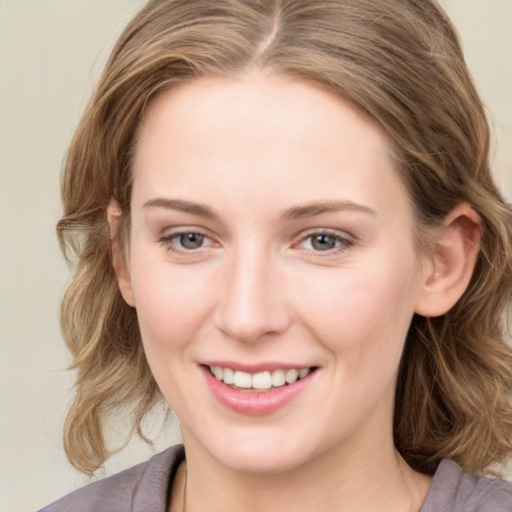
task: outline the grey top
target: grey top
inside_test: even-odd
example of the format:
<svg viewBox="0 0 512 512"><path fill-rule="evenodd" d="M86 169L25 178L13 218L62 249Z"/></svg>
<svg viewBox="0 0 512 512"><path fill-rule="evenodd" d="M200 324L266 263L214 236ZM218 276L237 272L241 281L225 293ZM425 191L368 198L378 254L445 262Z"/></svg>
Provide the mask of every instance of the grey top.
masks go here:
<svg viewBox="0 0 512 512"><path fill-rule="evenodd" d="M167 512L169 490L178 467L184 458L183 446L176 445L158 454L147 461L110 477L89 484L60 499L38 512ZM458 465L451 461L446 460L441 462L435 474L431 488L419 512L512 512L512 485L501 479L475 476L462 471Z"/></svg>

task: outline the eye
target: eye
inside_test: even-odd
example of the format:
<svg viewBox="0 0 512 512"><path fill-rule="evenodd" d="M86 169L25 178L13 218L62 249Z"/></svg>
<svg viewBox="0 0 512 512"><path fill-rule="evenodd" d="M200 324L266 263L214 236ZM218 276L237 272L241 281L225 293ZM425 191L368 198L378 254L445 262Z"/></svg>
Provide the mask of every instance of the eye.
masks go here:
<svg viewBox="0 0 512 512"><path fill-rule="evenodd" d="M175 252L188 252L195 251L208 246L213 245L214 242L208 237L202 233L191 231L175 233L162 237L159 241L165 245L168 250Z"/></svg>
<svg viewBox="0 0 512 512"><path fill-rule="evenodd" d="M353 245L353 241L338 234L323 231L321 232L312 233L306 236L299 242L298 246L305 249L316 252L338 252L339 250L343 250Z"/></svg>
<svg viewBox="0 0 512 512"><path fill-rule="evenodd" d="M192 233L187 233L178 235L174 237L183 248L191 250L197 249L202 247L205 237L198 233L194 233L190 232Z"/></svg>

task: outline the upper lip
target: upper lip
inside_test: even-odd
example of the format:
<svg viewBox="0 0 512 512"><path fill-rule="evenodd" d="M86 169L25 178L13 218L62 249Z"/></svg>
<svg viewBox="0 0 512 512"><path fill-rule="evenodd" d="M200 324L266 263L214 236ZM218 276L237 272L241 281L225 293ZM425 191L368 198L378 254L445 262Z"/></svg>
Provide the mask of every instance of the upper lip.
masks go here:
<svg viewBox="0 0 512 512"><path fill-rule="evenodd" d="M242 371L254 374L255 373L266 371L272 371L280 369L286 370L289 369L298 369L315 367L314 365L298 363L282 362L270 361L250 364L237 361L215 360L210 360L202 363L205 366L215 366L225 368L229 368L236 371Z"/></svg>

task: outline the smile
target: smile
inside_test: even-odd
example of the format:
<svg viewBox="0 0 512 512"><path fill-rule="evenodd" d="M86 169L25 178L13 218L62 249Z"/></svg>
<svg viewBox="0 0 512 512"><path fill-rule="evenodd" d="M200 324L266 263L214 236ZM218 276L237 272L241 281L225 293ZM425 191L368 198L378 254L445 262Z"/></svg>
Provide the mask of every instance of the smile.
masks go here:
<svg viewBox="0 0 512 512"><path fill-rule="evenodd" d="M220 363L201 365L202 372L207 386L218 403L236 413L248 416L262 416L273 413L300 399L313 384L320 372L318 367L279 368L279 366L268 365L266 370L261 366L254 368L253 372L233 368L229 365Z"/></svg>
<svg viewBox="0 0 512 512"><path fill-rule="evenodd" d="M282 369L278 369L271 371L265 371L253 373L216 366L209 366L210 373L218 380L231 387L231 388L255 392L261 392L289 385L294 383L310 374L314 368Z"/></svg>

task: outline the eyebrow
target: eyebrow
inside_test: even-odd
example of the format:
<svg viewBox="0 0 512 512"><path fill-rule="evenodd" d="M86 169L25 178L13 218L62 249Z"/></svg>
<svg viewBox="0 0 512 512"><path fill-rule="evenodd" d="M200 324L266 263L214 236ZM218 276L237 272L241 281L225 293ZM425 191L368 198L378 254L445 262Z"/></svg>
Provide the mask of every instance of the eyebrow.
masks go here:
<svg viewBox="0 0 512 512"><path fill-rule="evenodd" d="M295 220L320 215L326 213L332 213L342 211L354 211L374 215L378 214L376 211L367 206L349 201L324 201L320 202L315 202L304 205L291 207L282 214L281 218L285 220ZM202 204L179 199L157 198L153 198L144 203L143 207L157 207L175 210L206 218L214 219L220 217L209 206Z"/></svg>
<svg viewBox="0 0 512 512"><path fill-rule="evenodd" d="M143 207L158 207L175 210L207 218L215 218L219 216L209 207L205 205L184 200L177 199L157 198L153 198L144 203Z"/></svg>
<svg viewBox="0 0 512 512"><path fill-rule="evenodd" d="M342 211L354 211L374 215L378 213L370 207L349 201L331 201L329 202L315 202L301 206L292 207L285 212L282 216L283 219L292 220L320 215L326 213L330 213Z"/></svg>

